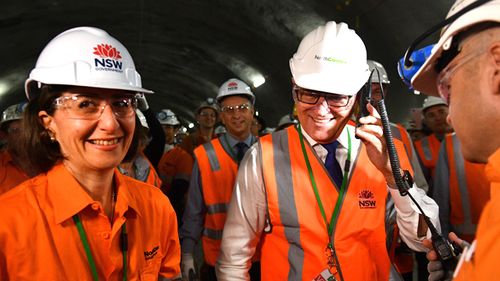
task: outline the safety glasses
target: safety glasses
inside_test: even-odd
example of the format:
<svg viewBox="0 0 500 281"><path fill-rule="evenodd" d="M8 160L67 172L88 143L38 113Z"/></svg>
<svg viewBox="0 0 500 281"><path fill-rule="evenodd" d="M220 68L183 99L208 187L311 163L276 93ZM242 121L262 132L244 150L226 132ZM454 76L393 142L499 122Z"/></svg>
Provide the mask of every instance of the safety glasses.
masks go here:
<svg viewBox="0 0 500 281"><path fill-rule="evenodd" d="M223 106L221 109L222 112L229 114L233 114L237 111L243 113L245 113L249 111L251 107L251 105L247 103L244 103L244 104L233 106Z"/></svg>
<svg viewBox="0 0 500 281"><path fill-rule="evenodd" d="M450 85L451 79L458 69L470 62L475 58L479 57L484 51L485 50L474 52L464 56L461 58L456 60L455 63L450 63L446 68L441 71L437 79L437 87L439 95L449 104L450 102L451 89Z"/></svg>
<svg viewBox="0 0 500 281"><path fill-rule="evenodd" d="M130 117L134 115L137 107L137 99L134 97L127 97L121 96L104 98L99 96L73 95L65 95L55 99L53 103L53 107L62 110L64 110L70 119L97 120L100 118L105 108L109 105L116 117L121 118Z"/></svg>
<svg viewBox="0 0 500 281"><path fill-rule="evenodd" d="M322 96L326 100L328 105L334 107L343 107L347 106L350 100L351 96L335 94L323 92L315 91L299 87L300 86L293 86L292 90L294 98L298 101L303 103L313 105L317 103Z"/></svg>

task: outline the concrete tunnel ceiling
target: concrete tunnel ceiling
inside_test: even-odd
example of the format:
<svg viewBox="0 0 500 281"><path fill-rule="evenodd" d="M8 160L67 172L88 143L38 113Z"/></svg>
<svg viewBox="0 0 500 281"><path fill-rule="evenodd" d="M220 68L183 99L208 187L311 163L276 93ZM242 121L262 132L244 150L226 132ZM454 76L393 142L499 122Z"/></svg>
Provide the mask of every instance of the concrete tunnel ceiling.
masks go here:
<svg viewBox="0 0 500 281"><path fill-rule="evenodd" d="M19 0L1 3L0 28L1 41L0 48L0 111L11 104L25 100L23 84L43 47L56 35L67 29L78 26L95 26L105 30L124 44L133 56L137 68L142 77L144 87L156 91L147 99L155 112L167 107L173 109L185 125L193 120L193 111L202 100L216 95L218 87L229 78L237 77L252 85L252 78L260 74L266 82L253 90L257 97L256 106L269 127L274 127L281 116L292 111L292 103L288 60L296 50L302 37L317 26L331 20L347 22L363 39L368 51L368 57L385 65L392 83L387 104L391 120L401 122L405 120L411 107L419 107L424 97L411 94L397 76L396 63L408 46L417 36L442 19L454 1L450 0L437 1L433 0L345 0L341 1L291 0L224 0L155 1L151 0L133 1L66 1ZM431 40L437 41L437 33Z"/></svg>

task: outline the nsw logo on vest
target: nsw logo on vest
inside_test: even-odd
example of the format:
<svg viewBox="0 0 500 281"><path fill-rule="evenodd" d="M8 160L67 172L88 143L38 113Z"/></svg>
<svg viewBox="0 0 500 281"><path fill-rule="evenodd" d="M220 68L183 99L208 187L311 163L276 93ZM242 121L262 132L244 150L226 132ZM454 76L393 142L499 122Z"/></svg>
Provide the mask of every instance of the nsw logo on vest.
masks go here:
<svg viewBox="0 0 500 281"><path fill-rule="evenodd" d="M94 59L95 67L96 71L112 71L122 73L123 62L121 60L122 58L120 52L116 48L111 45L107 44L100 44L93 48L95 49L93 53L99 57Z"/></svg>
<svg viewBox="0 0 500 281"><path fill-rule="evenodd" d="M363 190L359 192L358 197L359 201L358 202L359 207L362 209L369 209L376 208L376 201L373 192L367 189L363 189Z"/></svg>

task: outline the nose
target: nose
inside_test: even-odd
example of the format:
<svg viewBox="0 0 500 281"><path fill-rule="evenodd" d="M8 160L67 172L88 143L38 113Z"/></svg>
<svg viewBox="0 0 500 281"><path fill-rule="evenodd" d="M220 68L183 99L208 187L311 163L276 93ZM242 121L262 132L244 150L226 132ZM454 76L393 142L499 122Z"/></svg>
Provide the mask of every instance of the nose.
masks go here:
<svg viewBox="0 0 500 281"><path fill-rule="evenodd" d="M319 100L318 101L315 106L318 111L322 114L326 114L326 113L330 112L330 109L326 99L324 96L321 96Z"/></svg>
<svg viewBox="0 0 500 281"><path fill-rule="evenodd" d="M113 130L117 127L119 126L115 113L114 113L112 108L109 104L105 104L103 109L102 110L101 115L98 120L99 122L99 127L106 130Z"/></svg>

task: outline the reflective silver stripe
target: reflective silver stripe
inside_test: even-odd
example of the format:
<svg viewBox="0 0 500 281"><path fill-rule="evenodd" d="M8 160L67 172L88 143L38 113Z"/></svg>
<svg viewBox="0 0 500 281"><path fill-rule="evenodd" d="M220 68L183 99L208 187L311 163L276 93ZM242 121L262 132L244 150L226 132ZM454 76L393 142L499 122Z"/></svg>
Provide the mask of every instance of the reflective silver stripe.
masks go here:
<svg viewBox="0 0 500 281"><path fill-rule="evenodd" d="M220 203L216 204L208 205L206 206L207 210L207 213L210 214L225 213L227 212L228 204L224 203Z"/></svg>
<svg viewBox="0 0 500 281"><path fill-rule="evenodd" d="M464 218L464 223L460 225L452 225L453 229L458 232L464 234L475 234L476 226L472 223L470 202L470 198L468 193L466 177L465 168L464 158L461 152L461 145L455 133L452 137L453 150L455 162L455 166L457 179L458 182Z"/></svg>
<svg viewBox="0 0 500 281"><path fill-rule="evenodd" d="M272 140L273 144L275 174L278 198L278 202L281 221L285 227L284 232L289 243L288 260L290 267L288 278L289 281L302 280L303 265L304 259L304 253L300 238L300 226L295 203L293 182L292 177L290 156L289 152L287 131L286 129L273 134Z"/></svg>
<svg viewBox="0 0 500 281"><path fill-rule="evenodd" d="M430 146L429 139L428 137L424 137L421 142L422 144L424 155L424 156L428 161L432 160L432 152Z"/></svg>
<svg viewBox="0 0 500 281"><path fill-rule="evenodd" d="M403 136L401 135L401 131L400 131L398 126L396 124L392 124L391 122L390 127L393 138L394 139L396 139L402 142L405 149L406 153L408 156L408 158L411 154L408 147L406 147L406 145L403 140Z"/></svg>
<svg viewBox="0 0 500 281"><path fill-rule="evenodd" d="M203 231L203 235L211 239L218 240L222 240L223 230L218 230L207 228L205 227Z"/></svg>
<svg viewBox="0 0 500 281"><path fill-rule="evenodd" d="M211 169L212 171L216 171L220 170L220 165L216 154L215 149L212 143L210 142L203 144L205 150L210 163Z"/></svg>

